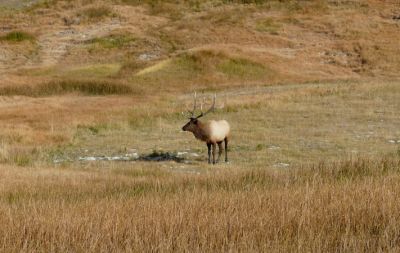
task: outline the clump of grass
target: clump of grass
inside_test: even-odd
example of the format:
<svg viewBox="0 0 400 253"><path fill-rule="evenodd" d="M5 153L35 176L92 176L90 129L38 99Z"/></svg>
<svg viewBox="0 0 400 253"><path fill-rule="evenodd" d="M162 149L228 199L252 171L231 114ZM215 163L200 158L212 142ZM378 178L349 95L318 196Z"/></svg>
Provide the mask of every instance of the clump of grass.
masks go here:
<svg viewBox="0 0 400 253"><path fill-rule="evenodd" d="M110 95L121 94L119 95L130 94L135 91L127 84L113 81L89 80L56 80L34 86L27 85L19 86L6 86L0 88L0 95L5 96L16 95L31 96L35 97L57 95L65 94L70 93L75 93L87 95Z"/></svg>
<svg viewBox="0 0 400 253"><path fill-rule="evenodd" d="M85 132L86 131L93 135L97 135L101 133L102 132L109 130L115 130L120 128L120 127L118 124L108 123L101 122L103 123L98 123L89 125L85 124L80 124L77 126L77 130Z"/></svg>
<svg viewBox="0 0 400 253"><path fill-rule="evenodd" d="M120 49L129 46L133 42L137 40L134 37L129 34L115 34L99 38L95 38L89 41L89 42L91 46L89 50L89 52L93 52L97 49L115 49L113 48Z"/></svg>
<svg viewBox="0 0 400 253"><path fill-rule="evenodd" d="M11 164L19 166L27 166L32 165L34 161L38 159L39 155L39 151L35 148L31 149L32 148L24 148L14 147L3 143L3 144L0 145L0 163Z"/></svg>
<svg viewBox="0 0 400 253"><path fill-rule="evenodd" d="M35 39L36 38L32 35L26 32L20 31L12 31L3 36L0 37L0 41L14 42L15 43L19 42L28 41L33 42Z"/></svg>
<svg viewBox="0 0 400 253"><path fill-rule="evenodd" d="M122 0L123 3L132 5L136 6L137 5L143 5L145 4L149 8L150 14L155 15L161 14L165 14L169 15L174 18L175 18L182 15L181 8L185 7L186 3L182 4L183 3L179 1L167 0Z"/></svg>
<svg viewBox="0 0 400 253"><path fill-rule="evenodd" d="M96 21L101 20L107 17L114 15L111 8L107 6L93 6L95 7L90 7L85 9L79 13L79 15L86 18L90 21Z"/></svg>
<svg viewBox="0 0 400 253"><path fill-rule="evenodd" d="M256 30L262 32L267 32L274 35L278 35L281 27L281 25L277 23L271 18L268 18L257 22L256 26Z"/></svg>

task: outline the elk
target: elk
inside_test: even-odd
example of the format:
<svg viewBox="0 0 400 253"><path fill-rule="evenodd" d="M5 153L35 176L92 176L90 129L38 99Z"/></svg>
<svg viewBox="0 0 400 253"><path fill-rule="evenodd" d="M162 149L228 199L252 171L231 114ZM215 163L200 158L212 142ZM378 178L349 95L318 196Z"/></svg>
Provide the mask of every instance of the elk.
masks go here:
<svg viewBox="0 0 400 253"><path fill-rule="evenodd" d="M204 113L202 109L203 105L201 102L200 114L196 117L195 114L197 98L195 92L194 97L194 106L192 111L189 111L190 115L189 122L182 127L182 130L192 132L196 139L201 141L206 142L208 150L208 163L211 164L211 149L212 151L212 160L213 164L219 161L223 149L222 144L223 141L225 145L225 162L228 162L228 143L230 131L230 127L229 123L225 120L210 120L206 122L202 122L198 119L204 116L213 111L214 111L215 107L216 94L214 95L212 104L210 108ZM217 143L219 148L218 157L216 161L216 147Z"/></svg>

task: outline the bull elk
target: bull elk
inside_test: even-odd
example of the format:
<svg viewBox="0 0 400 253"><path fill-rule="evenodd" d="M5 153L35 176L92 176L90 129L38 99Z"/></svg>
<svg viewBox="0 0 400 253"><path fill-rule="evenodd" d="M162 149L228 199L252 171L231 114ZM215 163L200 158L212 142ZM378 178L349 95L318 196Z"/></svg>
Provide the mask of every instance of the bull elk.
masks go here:
<svg viewBox="0 0 400 253"><path fill-rule="evenodd" d="M195 92L194 97L194 106L192 111L189 111L190 115L189 122L182 127L182 130L192 132L196 139L201 141L206 142L208 150L208 163L211 163L211 150L212 152L212 160L213 164L219 161L223 149L222 144L223 141L225 145L225 162L228 162L228 143L230 131L230 127L229 123L225 120L210 120L206 122L202 122L198 119L204 116L211 112L215 110L215 105L216 95L214 95L212 104L210 108L205 112L203 112L203 104L201 103L200 115L195 116L197 98ZM219 148L218 157L216 161L216 147L217 143Z"/></svg>

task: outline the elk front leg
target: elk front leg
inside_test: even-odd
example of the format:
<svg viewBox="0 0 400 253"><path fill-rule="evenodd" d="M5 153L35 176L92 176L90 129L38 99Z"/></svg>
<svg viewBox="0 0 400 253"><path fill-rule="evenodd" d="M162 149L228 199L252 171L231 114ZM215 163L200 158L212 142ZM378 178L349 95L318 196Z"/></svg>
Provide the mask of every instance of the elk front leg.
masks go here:
<svg viewBox="0 0 400 253"><path fill-rule="evenodd" d="M212 143L212 150L213 160L213 164L217 163L216 162L216 143Z"/></svg>
<svg viewBox="0 0 400 253"><path fill-rule="evenodd" d="M208 163L211 164L211 143L207 143L208 153Z"/></svg>
<svg viewBox="0 0 400 253"><path fill-rule="evenodd" d="M218 153L217 164L220 160L220 158L222 154L222 148L223 150L222 143L223 142L218 142L218 150L219 148Z"/></svg>

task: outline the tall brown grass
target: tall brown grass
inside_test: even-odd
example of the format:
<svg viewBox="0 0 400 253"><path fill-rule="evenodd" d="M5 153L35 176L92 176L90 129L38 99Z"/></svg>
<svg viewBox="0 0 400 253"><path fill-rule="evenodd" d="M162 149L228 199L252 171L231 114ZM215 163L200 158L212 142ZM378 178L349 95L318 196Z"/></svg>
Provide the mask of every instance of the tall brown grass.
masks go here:
<svg viewBox="0 0 400 253"><path fill-rule="evenodd" d="M0 247L4 251L83 251L88 252L111 251L160 251L164 252L183 251L218 252L222 251L314 252L374 252L399 250L400 222L399 186L400 160L394 156L381 159L361 158L284 171L262 168L250 171L233 168L216 168L202 175L182 175L159 170L154 165L142 163L141 170L130 166L116 167L110 171L93 169L86 172L73 169L28 169L24 170L8 167L1 169L0 209L3 214L0 218L1 223L0 234L3 239Z"/></svg>

